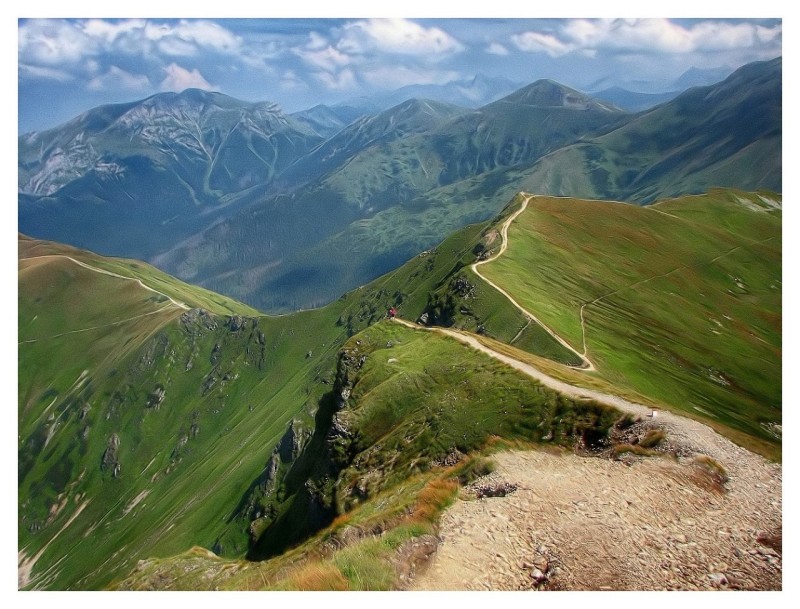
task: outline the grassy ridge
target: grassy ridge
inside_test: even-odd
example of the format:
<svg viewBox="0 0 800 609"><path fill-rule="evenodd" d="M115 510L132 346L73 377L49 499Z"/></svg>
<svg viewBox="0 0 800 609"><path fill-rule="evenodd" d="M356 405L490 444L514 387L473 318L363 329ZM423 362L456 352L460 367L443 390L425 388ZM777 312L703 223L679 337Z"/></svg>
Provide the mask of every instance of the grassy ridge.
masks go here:
<svg viewBox="0 0 800 609"><path fill-rule="evenodd" d="M350 449L359 455L340 475L337 484L337 497L341 512L347 510L363 496L424 470L454 451L469 453L483 447L490 436L538 442L545 437L555 438L555 442L570 442L586 427L608 427L617 413L605 407L588 405L579 408L571 401L527 379L503 364L462 346L456 341L386 322L369 327L345 345L344 352L351 360L364 360L353 369L351 405L340 413L340 423L357 431Z"/></svg>
<svg viewBox="0 0 800 609"><path fill-rule="evenodd" d="M364 295L372 310L384 310L391 305L396 306L401 317L415 321L426 311L429 316L429 324L459 327L513 344L529 352L572 365L581 363L571 352L564 348L536 323L532 323L501 294L475 274L469 266L478 259L479 253L492 251L500 246L499 226L522 200L518 194L493 221L469 225L453 233L436 247L419 254L405 264L375 280L365 287L352 293Z"/></svg>
<svg viewBox="0 0 800 609"><path fill-rule="evenodd" d="M20 234L18 238L19 258L29 260L25 264L32 264L37 258L57 256L69 257L104 271L139 280L149 287L165 294L192 307L199 307L218 314L257 316L262 314L255 309L235 300L200 287L183 282L163 272L148 264L135 260L98 256L88 251L57 243L35 239Z"/></svg>
<svg viewBox="0 0 800 609"><path fill-rule="evenodd" d="M99 257L87 251L19 236L19 294L19 546L28 561L36 557L31 585L48 588L95 588L106 584L142 557L173 555L197 544L228 556L244 555L251 542L250 523L255 517L277 525L297 501L280 478L291 463L282 464L273 483L264 482L274 449L289 433L297 451L315 430L314 414L331 386L338 350L348 337L384 317L388 306L395 304L412 319L427 309L437 290L447 292L454 277L475 259L474 249L492 227L487 223L460 230L437 248L325 308L287 316L263 317L239 302L187 285L137 261ZM484 290L474 276L478 290L470 302L475 317L459 315L459 323L475 326L479 317L489 334L510 340L526 323L491 287ZM186 311L170 299L209 312Z"/></svg>
<svg viewBox="0 0 800 609"><path fill-rule="evenodd" d="M175 554L197 543L231 556L247 551L247 522L238 521L237 500L262 469L292 420L300 431L326 388L319 380L334 373L337 347L347 336L330 312L310 312L283 318L251 318L187 312L133 281L107 275L79 266L65 257L76 252L41 243L50 257L21 259L19 281L19 548L27 559L35 558L32 585L48 588L97 588L145 556ZM79 258L97 268L125 270L126 261L105 261L84 251ZM179 282L162 281L173 297L190 301L196 293ZM148 280L161 274L143 265L138 268ZM221 298L222 310L248 310Z"/></svg>
<svg viewBox="0 0 800 609"><path fill-rule="evenodd" d="M484 267L484 272L580 350L583 343L580 310L584 306L588 352L602 376L614 384L637 391L680 410L688 411L772 444L779 454L780 442L769 431L770 424L781 423L781 214L776 195L715 191L706 196L689 197L642 208L624 204L549 198L535 198L509 230L510 245L504 256Z"/></svg>
<svg viewBox="0 0 800 609"><path fill-rule="evenodd" d="M296 589L385 590L402 585L398 574L404 564L399 552L405 543L434 533L439 514L454 499L459 485L491 470L482 455L497 446L518 443L532 447L538 442L570 447L581 438L602 437L619 414L616 410L592 403L576 404L459 342L431 332L416 331L391 322L379 322L351 338L342 349L337 387L349 387L352 391L336 417L338 431L330 437L332 452L340 457L338 474L328 483L335 494L338 517L312 539L270 560L251 563L219 560L196 551L167 559L152 560L117 585L121 589L146 589L157 586L172 589Z"/></svg>

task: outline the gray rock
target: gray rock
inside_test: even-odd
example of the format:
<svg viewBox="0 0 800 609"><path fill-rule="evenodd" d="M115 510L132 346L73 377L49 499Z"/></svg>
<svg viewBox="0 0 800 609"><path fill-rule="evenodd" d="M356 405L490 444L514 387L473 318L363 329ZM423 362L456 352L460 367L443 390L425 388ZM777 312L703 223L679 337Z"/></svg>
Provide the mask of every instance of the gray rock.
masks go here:
<svg viewBox="0 0 800 609"><path fill-rule="evenodd" d="M545 581L547 577L540 569L534 568L531 572L531 577L535 584L539 584Z"/></svg>
<svg viewBox="0 0 800 609"><path fill-rule="evenodd" d="M708 576L714 586L720 587L728 585L728 580L725 574L721 573L710 573Z"/></svg>

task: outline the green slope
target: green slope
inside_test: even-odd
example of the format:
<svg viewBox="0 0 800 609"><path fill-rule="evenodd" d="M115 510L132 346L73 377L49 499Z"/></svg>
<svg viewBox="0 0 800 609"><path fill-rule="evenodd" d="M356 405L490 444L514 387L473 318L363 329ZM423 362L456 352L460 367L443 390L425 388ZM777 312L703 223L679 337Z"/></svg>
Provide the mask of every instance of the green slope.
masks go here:
<svg viewBox="0 0 800 609"><path fill-rule="evenodd" d="M771 431L781 423L781 340L782 252L780 195L715 191L708 195L671 200L649 207L544 197L536 198L509 229L510 246L503 256L483 267L486 274L580 351L583 347L582 306L588 355L598 368L598 374L618 386L630 388L674 408L708 420L741 441L759 443L758 449L773 455L780 453L780 440Z"/></svg>
<svg viewBox="0 0 800 609"><path fill-rule="evenodd" d="M249 308L179 283L144 265L138 264L139 275L166 291L159 295L135 282L97 271L102 267L124 270L133 262L101 259L86 252L78 254L90 269L69 259L76 251L22 239L20 250L19 299L19 546L22 566L32 566L25 588L98 588L145 556L176 553L197 543L232 556L246 552L249 542L246 517L237 512L237 500L264 468L274 448L289 429L299 437L314 422L310 415L325 387L320 378L335 371L336 343L347 337L344 329L335 325L336 314L313 312L282 318L250 317L222 312ZM200 309L185 310L165 297L218 305L219 315Z"/></svg>
<svg viewBox="0 0 800 609"><path fill-rule="evenodd" d="M510 342L526 324L525 318L466 268L476 259L476 249L494 229L489 222L459 230L436 248L322 309L278 317L264 317L246 305L179 281L137 261L107 258L59 244L19 236L19 541L24 588L94 588L106 585L144 557L171 555L197 544L227 556L244 556L263 537L273 548L302 539L334 516L329 508L309 508L311 499L304 484L331 423L331 394L339 349L348 337L381 319L392 304L410 319L438 307L438 301L467 304L469 311L454 310L445 323L470 328ZM465 296L454 286L466 274L475 290ZM540 354L554 350L545 338Z"/></svg>
<svg viewBox="0 0 800 609"><path fill-rule="evenodd" d="M712 86L691 88L671 101L638 115L624 125L606 134L565 147L521 172L519 187L536 192L585 198L614 199L647 203L667 197L704 192L712 188L723 186L747 190L781 190L782 178L782 59L777 58L767 62L757 62L743 66L722 82Z"/></svg>
<svg viewBox="0 0 800 609"><path fill-rule="evenodd" d="M502 445L571 447L580 440L591 443L604 436L620 412L592 403L574 403L453 339L383 321L352 337L341 349L335 388L343 399L327 441L328 448L303 483L334 504L338 518L314 537L281 555L259 562L224 561L196 550L173 558L151 560L115 586L119 589L298 589L387 590L401 585L399 574L404 562L397 554L404 544L433 533L441 511L454 497L458 486L492 469L483 455Z"/></svg>
<svg viewBox="0 0 800 609"><path fill-rule="evenodd" d="M481 452L494 436L528 442L542 438L555 420L583 420L574 405L441 336L379 322L393 304L403 318L469 329L563 364L573 357L468 268L480 256L499 247L498 227L522 202L518 197L495 220L461 228L437 246L320 310L267 318L236 302L180 282L140 262L113 259L19 236L19 506L18 539L23 587L89 589L105 587L126 577L140 559L152 559L121 587L301 587L309 555L341 587L358 587L358 581L393 581L359 571L367 564L382 564L405 539L429 532L440 507L426 507L423 521L403 521L435 486L448 498L456 488L438 464L450 454ZM581 346L580 305L604 297L585 308L588 354L599 370L589 378L705 418L737 441L779 458L780 444L771 433L781 421L781 307L780 212L777 195L721 191L642 208L625 204L537 198L511 227L509 250L482 269L574 345ZM376 560L348 563L353 556L318 558L332 535L344 535L347 521L363 531L394 530L384 542L363 536ZM336 518L332 526L295 551L284 552ZM605 412L591 410L595 427L608 425ZM245 555L260 558L281 554L257 565L240 561ZM171 559L196 545L226 558L197 551ZM562 429L568 444L575 426Z"/></svg>

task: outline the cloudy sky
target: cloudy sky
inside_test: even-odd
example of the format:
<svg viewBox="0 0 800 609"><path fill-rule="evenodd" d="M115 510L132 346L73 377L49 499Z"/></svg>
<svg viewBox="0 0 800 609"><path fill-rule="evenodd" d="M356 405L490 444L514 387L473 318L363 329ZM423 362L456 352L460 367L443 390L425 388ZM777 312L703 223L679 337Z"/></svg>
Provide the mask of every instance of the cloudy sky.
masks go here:
<svg viewBox="0 0 800 609"><path fill-rule="evenodd" d="M191 87L218 91L247 101L274 101L287 111L296 111L321 103L331 103L416 83L443 83L472 78L478 73L526 83L548 77L587 92L616 84L639 90L668 90L673 81L688 69L735 68L752 61L770 59L782 54L782 19L583 19L385 18L221 19L201 18L183 19L139 18L35 19L18 20L19 132L52 127L89 108L104 103L130 101L164 91L179 91Z"/></svg>

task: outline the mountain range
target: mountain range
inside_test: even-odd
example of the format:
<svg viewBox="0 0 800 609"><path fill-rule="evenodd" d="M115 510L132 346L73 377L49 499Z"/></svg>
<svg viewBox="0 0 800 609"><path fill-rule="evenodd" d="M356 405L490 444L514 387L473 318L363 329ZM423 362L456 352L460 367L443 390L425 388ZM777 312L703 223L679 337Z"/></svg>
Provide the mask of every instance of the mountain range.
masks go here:
<svg viewBox="0 0 800 609"><path fill-rule="evenodd" d="M781 191L781 58L744 66L716 85L692 88L655 107L635 114L549 80L538 81L476 108L414 98L380 112L359 116L355 106L322 107L289 116L270 103L247 103L196 89L90 110L61 127L19 137L19 230L28 235L68 243L102 253L146 260L180 278L219 291L264 311L281 312L323 305L431 247L460 226L493 217L518 190L557 195L621 199L642 203L719 186ZM490 85L477 81L470 84L481 91Z"/></svg>

